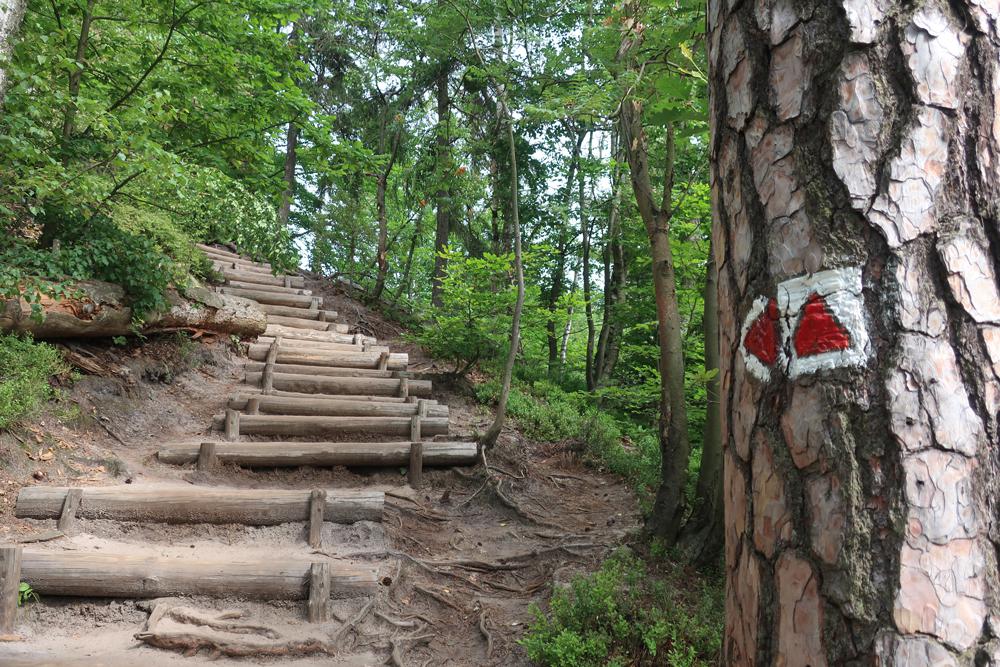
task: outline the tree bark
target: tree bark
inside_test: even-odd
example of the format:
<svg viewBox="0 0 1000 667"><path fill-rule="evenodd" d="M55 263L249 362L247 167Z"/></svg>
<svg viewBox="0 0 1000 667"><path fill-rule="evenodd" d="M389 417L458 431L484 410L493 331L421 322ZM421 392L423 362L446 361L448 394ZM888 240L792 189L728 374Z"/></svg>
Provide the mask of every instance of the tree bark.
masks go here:
<svg viewBox="0 0 1000 667"><path fill-rule="evenodd" d="M442 305L443 280L447 270L447 261L443 254L448 245L451 222L451 210L450 191L444 181L452 176L446 170L450 164L449 156L450 136L450 98L448 86L449 82L450 64L443 64L437 79L437 115L438 121L436 142L437 146L437 156L438 176L442 181L436 194L437 203L435 245L435 259L432 289L432 304L438 307Z"/></svg>
<svg viewBox="0 0 1000 667"><path fill-rule="evenodd" d="M649 168L648 141L641 122L642 105L638 100L625 99L621 112L621 134L630 169L631 182L641 216L645 224L650 244L653 268L653 282L657 312L661 394L659 432L661 455L661 478L649 524L651 531L668 545L674 545L682 525L685 509L684 494L690 450L684 389L684 364L680 318L670 237L671 206L674 172L674 128L670 126L667 133L667 157L661 202L657 203L654 199Z"/></svg>
<svg viewBox="0 0 1000 667"><path fill-rule="evenodd" d="M388 249L388 219L386 201L386 192L389 177L395 164L401 139L402 125L394 133L388 161L385 168L377 177L377 187L376 198L378 222L379 226L377 246L377 273L376 282L372 296L373 301L378 302L384 290L388 271L387 253ZM384 135L386 130L385 125L386 120L383 124L380 141L380 152L384 150ZM389 111L387 106L385 113L388 117Z"/></svg>
<svg viewBox="0 0 1000 667"><path fill-rule="evenodd" d="M26 0L5 0L0 6L0 108L2 108L5 93L9 83L9 77L7 72L4 68L13 48L14 38L20 27L26 4Z"/></svg>
<svg viewBox="0 0 1000 667"><path fill-rule="evenodd" d="M1000 393L1000 114L1000 46L997 4L966 1L843 0L829 3L711 3L708 9L712 127L714 245L719 274L720 358L725 473L727 602L723 663L730 665L882 665L913 667L991 665L1000 660L997 632L997 518Z"/></svg>

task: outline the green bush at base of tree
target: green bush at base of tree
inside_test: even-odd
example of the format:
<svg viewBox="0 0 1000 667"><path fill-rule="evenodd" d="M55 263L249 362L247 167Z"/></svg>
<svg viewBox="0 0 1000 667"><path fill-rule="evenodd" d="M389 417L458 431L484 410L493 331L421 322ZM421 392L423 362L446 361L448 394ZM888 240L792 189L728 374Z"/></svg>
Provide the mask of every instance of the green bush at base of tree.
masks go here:
<svg viewBox="0 0 1000 667"><path fill-rule="evenodd" d="M57 349L47 344L34 342L31 338L0 334L0 430L10 428L13 424L34 414L55 393L49 381L54 376L67 372L68 368Z"/></svg>

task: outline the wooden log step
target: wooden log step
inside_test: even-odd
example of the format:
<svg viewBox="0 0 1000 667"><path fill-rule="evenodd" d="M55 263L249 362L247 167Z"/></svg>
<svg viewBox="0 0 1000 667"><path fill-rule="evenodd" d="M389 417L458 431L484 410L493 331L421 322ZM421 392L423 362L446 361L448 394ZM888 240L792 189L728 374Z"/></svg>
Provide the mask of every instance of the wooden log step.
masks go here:
<svg viewBox="0 0 1000 667"><path fill-rule="evenodd" d="M273 380L273 389L305 393L330 394L354 394L376 396L404 396L429 397L431 393L431 382L418 380L357 377L336 377L275 373ZM260 387L263 373L246 373L246 383Z"/></svg>
<svg viewBox="0 0 1000 667"><path fill-rule="evenodd" d="M229 270L243 272L247 274L254 275L270 276L273 275L273 270L251 266L232 261L226 261L215 258L210 258L216 270L222 272Z"/></svg>
<svg viewBox="0 0 1000 667"><path fill-rule="evenodd" d="M20 577L41 595L131 598L152 598L176 595L201 595L266 599L305 599L308 594L307 584L312 561L277 558L258 561L202 560L127 555L24 550ZM335 561L330 563L330 584L334 597L366 596L374 594L379 584L378 568L371 566Z"/></svg>
<svg viewBox="0 0 1000 667"><path fill-rule="evenodd" d="M309 518L310 490L204 488L189 486L158 486L141 486L88 487L81 489L82 497L75 516L85 518L108 519L122 521L148 521L168 523L195 523L265 525L305 521ZM324 519L332 522L381 521L384 499L383 492L356 490L327 490ZM70 488L61 487L31 486L22 488L18 494L15 511L17 518L58 518Z"/></svg>
<svg viewBox="0 0 1000 667"><path fill-rule="evenodd" d="M262 291L287 294L312 296L312 290L294 288L275 285L268 285L257 283L234 280L229 280L226 286L234 288L258 290Z"/></svg>
<svg viewBox="0 0 1000 667"><path fill-rule="evenodd" d="M248 270L260 270L268 273L272 273L272 266L268 263L259 262L243 258L235 258L213 251L204 251L211 261L223 264L228 264L233 266L233 268L245 268Z"/></svg>
<svg viewBox="0 0 1000 667"><path fill-rule="evenodd" d="M320 297L314 297L306 295L298 295L283 293L278 293L252 289L247 289L227 287L222 287L217 290L222 293L254 300L261 304L266 304L298 307L308 309L314 299L323 299ZM308 319L317 319L317 317L312 317Z"/></svg>
<svg viewBox="0 0 1000 667"><path fill-rule="evenodd" d="M412 397L389 396L354 394L339 394L307 393L277 390L267 395L274 396L301 398L320 398L355 401L368 401L388 403L406 403L418 400L424 400L430 403L437 403L436 400L427 398L419 399ZM264 395L260 387L245 386L240 388L240 393L259 396Z"/></svg>
<svg viewBox="0 0 1000 667"><path fill-rule="evenodd" d="M321 437L349 433L374 433L398 436L405 436L411 434L411 417L316 416L286 415L239 415L238 430L239 435L272 435ZM429 418L421 418L421 436L425 437L448 434L449 418ZM213 427L217 430L223 430L227 418L223 415L216 415L213 420ZM373 402L367 405L378 405Z"/></svg>
<svg viewBox="0 0 1000 667"><path fill-rule="evenodd" d="M389 353L389 345L356 345L352 343L328 343L323 341L309 340L287 340L282 335L281 340L281 349L300 352L304 352L308 354L321 354L341 352L373 352L380 355L384 352ZM250 346L258 348L262 345L269 347L276 340L268 336L259 336L256 343Z"/></svg>
<svg viewBox="0 0 1000 667"><path fill-rule="evenodd" d="M251 272L229 269L224 267L219 270L226 279L252 283L276 286L286 286L296 288L304 288L305 282L304 278L300 276L277 276L256 272Z"/></svg>
<svg viewBox="0 0 1000 667"><path fill-rule="evenodd" d="M384 349L370 349L366 351L348 349L336 350L311 350L281 345L277 352L276 363L315 366L325 366L347 368L359 368L378 369ZM406 370L409 356L405 353L390 353L386 359L386 368L381 370L399 371ZM252 361L262 361L266 360L270 345L262 344L250 344L247 354Z"/></svg>
<svg viewBox="0 0 1000 667"><path fill-rule="evenodd" d="M397 371L360 368L349 368L328 366L286 364L275 364L273 372L290 374L321 375L339 377L363 377L392 378ZM263 373L265 362L249 362L244 369L248 372Z"/></svg>
<svg viewBox="0 0 1000 667"><path fill-rule="evenodd" d="M203 251L216 253L235 258L242 258L240 254L221 248L202 243L195 243L196 247Z"/></svg>
<svg viewBox="0 0 1000 667"><path fill-rule="evenodd" d="M338 314L336 311L317 309L303 308L292 306L277 305L258 302L262 311L269 315L276 315L288 317L296 317L304 319L329 322L335 320Z"/></svg>
<svg viewBox="0 0 1000 667"><path fill-rule="evenodd" d="M271 340L280 334L286 341L306 341L311 342L368 345L377 345L378 341L374 337L357 334L342 333L334 331L315 331L298 329L286 327L280 325L268 324L262 337ZM262 339L257 342L266 342Z"/></svg>
<svg viewBox="0 0 1000 667"><path fill-rule="evenodd" d="M215 445L219 461L245 467L354 466L362 467L395 466L409 465L411 441L397 442L346 443L316 442L220 442ZM423 466L473 465L478 459L477 444L473 442L447 442L427 441L423 444ZM200 443L180 443L163 446L158 452L158 458L161 462L180 465L195 462L200 448Z"/></svg>
<svg viewBox="0 0 1000 667"><path fill-rule="evenodd" d="M346 330L347 325L329 322L313 320L309 320L301 318L273 315L268 315L268 324L276 324L288 327L321 331L341 331Z"/></svg>
<svg viewBox="0 0 1000 667"><path fill-rule="evenodd" d="M335 398L314 398L282 397L270 395L237 394L228 401L228 407L237 410L246 410L249 399L255 399L260 413L272 415L324 416L391 417L410 417L419 413L419 403L394 403L367 401L354 401ZM448 419L449 406L436 404L425 405L427 417ZM241 424L249 417L241 415Z"/></svg>

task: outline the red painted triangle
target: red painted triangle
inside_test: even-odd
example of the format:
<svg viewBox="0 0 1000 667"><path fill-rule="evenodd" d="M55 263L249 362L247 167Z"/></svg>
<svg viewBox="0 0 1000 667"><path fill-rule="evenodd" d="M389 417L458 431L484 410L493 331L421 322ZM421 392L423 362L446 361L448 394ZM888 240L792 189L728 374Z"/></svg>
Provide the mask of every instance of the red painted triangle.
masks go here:
<svg viewBox="0 0 1000 667"><path fill-rule="evenodd" d="M777 359L778 351L778 337L777 328L778 312L775 299L771 298L767 306L749 328L743 342L746 351L758 358L761 362L768 366L773 365Z"/></svg>
<svg viewBox="0 0 1000 667"><path fill-rule="evenodd" d="M814 292L808 299L803 309L803 313L794 337L794 343L796 352L799 357L806 357L833 351L848 349L851 343L850 335L835 318L824 299Z"/></svg>

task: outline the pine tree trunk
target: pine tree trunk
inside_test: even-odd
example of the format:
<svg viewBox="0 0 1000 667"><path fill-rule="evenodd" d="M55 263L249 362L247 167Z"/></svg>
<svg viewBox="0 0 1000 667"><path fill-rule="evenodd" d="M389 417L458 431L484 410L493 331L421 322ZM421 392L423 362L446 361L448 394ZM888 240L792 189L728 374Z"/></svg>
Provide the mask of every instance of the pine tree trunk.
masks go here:
<svg viewBox="0 0 1000 667"><path fill-rule="evenodd" d="M594 391L595 385L594 357L595 337L596 332L593 313L592 298L590 261L591 257L591 231L590 222L586 208L585 183L585 171L580 167L578 178L581 235L582 239L582 261L583 292L587 330L587 340L585 354L585 378L588 391ZM592 143L593 134L591 132L588 149L588 159L592 158L593 154Z"/></svg>
<svg viewBox="0 0 1000 667"><path fill-rule="evenodd" d="M25 0L4 0L0 5L0 107L2 107L4 96L9 82L8 74L5 70L8 58L13 47L13 42L22 20L26 4Z"/></svg>
<svg viewBox="0 0 1000 667"><path fill-rule="evenodd" d="M287 127L286 140L286 149L283 176L285 187L282 193L280 205L278 211L278 219L284 225L288 225L296 184L297 150L299 131L298 125L294 122L290 122Z"/></svg>
<svg viewBox="0 0 1000 667"><path fill-rule="evenodd" d="M721 400L724 417L727 591L725 665L886 665L896 667L996 665L1000 660L997 585L1000 377L1000 117L996 108L1000 90L1000 5L984 1L843 0L829 3L710 1L709 32L715 254L719 270Z"/></svg>

